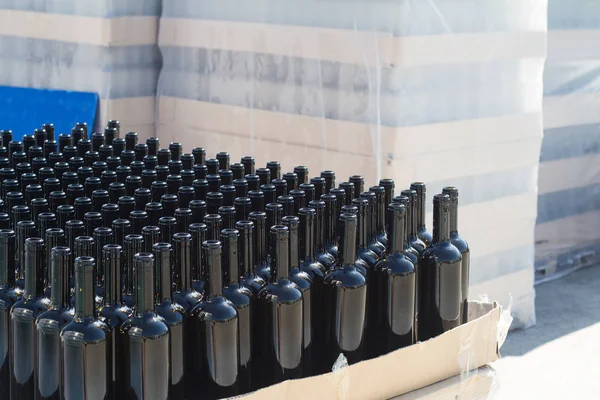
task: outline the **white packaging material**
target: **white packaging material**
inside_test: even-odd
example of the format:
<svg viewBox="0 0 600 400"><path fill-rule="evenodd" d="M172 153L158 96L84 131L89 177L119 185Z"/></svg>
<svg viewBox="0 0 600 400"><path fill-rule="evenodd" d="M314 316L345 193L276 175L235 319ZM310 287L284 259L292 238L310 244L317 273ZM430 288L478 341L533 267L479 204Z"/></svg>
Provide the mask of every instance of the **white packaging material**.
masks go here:
<svg viewBox="0 0 600 400"><path fill-rule="evenodd" d="M567 2L559 0L549 0L548 53L544 75L544 138L542 146L539 179L539 211L536 229L536 278L541 281L556 277L580 266L591 265L600 260L600 233L597 228L600 223L600 115L600 71L600 3L586 0Z"/></svg>
<svg viewBox="0 0 600 400"><path fill-rule="evenodd" d="M134 1L128 0L107 0L89 1L67 0L0 0L0 62L3 66L0 70L0 85L45 89L55 89L99 93L100 106L95 129L100 129L108 120L117 118L107 107L113 100L128 106L124 108L118 108L124 131L134 130L138 127L146 129L143 135L154 134L156 84L160 67L160 53L156 44L161 0ZM148 119L142 120L137 116L143 116Z"/></svg>
<svg viewBox="0 0 600 400"><path fill-rule="evenodd" d="M537 178L542 130L542 79L546 47L547 0L436 0L422 3L406 0L325 2L314 0L291 1L259 0L246 1L164 0L158 40L164 63L159 80L157 107L159 135L163 141L178 140L186 146L205 146L210 154L227 149L235 160L244 155L254 155L258 165L275 158L286 172L296 165L309 165L311 176L326 168L336 171L339 183L357 172L365 176L367 185L376 184L378 178L394 178L398 192L417 179L428 182L428 220L431 225L431 196L446 185L458 185L460 192L460 233L471 242L472 264L470 297L476 299L485 293L505 306L511 301L517 327L534 324L534 234L537 206Z"/></svg>

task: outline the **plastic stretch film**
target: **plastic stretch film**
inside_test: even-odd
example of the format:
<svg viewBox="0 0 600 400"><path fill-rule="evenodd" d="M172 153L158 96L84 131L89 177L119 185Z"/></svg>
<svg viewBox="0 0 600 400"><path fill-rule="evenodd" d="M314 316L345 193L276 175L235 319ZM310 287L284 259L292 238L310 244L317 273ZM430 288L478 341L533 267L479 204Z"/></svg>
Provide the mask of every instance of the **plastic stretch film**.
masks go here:
<svg viewBox="0 0 600 400"><path fill-rule="evenodd" d="M161 0L132 1L128 0L100 0L90 1L68 0L0 0L0 85L45 89L59 89L73 91L98 93L100 101L96 130L108 119L122 120L122 131L154 132L156 84L160 67L160 53L156 44Z"/></svg>
<svg viewBox="0 0 600 400"><path fill-rule="evenodd" d="M600 117L598 111L600 104L600 47L597 43L600 36L600 4L594 1L580 0L569 2L558 0L550 0L548 6L548 54L544 75L544 137L541 154L539 180L538 217L536 229L536 278L541 281L560 276L580 266L592 265L600 260L600 234L598 227L600 220Z"/></svg>
<svg viewBox="0 0 600 400"><path fill-rule="evenodd" d="M158 133L162 141L182 141L186 149L199 144L212 151L228 150L234 158L254 154L258 164L277 159L286 171L297 165L308 165L312 176L325 169L335 170L340 182L359 172L373 185L379 177L394 178L398 191L417 179L428 183L429 225L431 221L431 196L449 184L461 188L460 231L472 248L471 298L484 294L506 306L512 294L516 327L534 324L534 230L536 221L538 165L542 135L542 78L546 51L547 1L537 0L442 0L419 2L406 0L384 1L292 1L256 0L250 1L164 0L158 41L164 64L158 83Z"/></svg>

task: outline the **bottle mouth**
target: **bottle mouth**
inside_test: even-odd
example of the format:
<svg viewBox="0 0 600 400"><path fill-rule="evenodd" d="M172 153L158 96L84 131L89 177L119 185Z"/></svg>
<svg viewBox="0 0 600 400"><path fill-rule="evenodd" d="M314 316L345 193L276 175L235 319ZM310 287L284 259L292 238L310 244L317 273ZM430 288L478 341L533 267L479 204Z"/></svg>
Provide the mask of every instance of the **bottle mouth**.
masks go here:
<svg viewBox="0 0 600 400"><path fill-rule="evenodd" d="M287 226L281 225L275 225L270 228L270 232L279 236L284 236L287 234L289 234L289 229Z"/></svg>
<svg viewBox="0 0 600 400"><path fill-rule="evenodd" d="M207 250L220 250L222 246L221 242L217 240L208 240L203 242L202 247Z"/></svg>
<svg viewBox="0 0 600 400"><path fill-rule="evenodd" d="M112 235L112 229L107 227L98 227L94 229L94 235L103 236L108 236Z"/></svg>
<svg viewBox="0 0 600 400"><path fill-rule="evenodd" d="M15 236L15 232L13 230L9 229L0 229L0 238L5 239L10 238Z"/></svg>
<svg viewBox="0 0 600 400"><path fill-rule="evenodd" d="M304 208L300 208L298 212L300 216L301 215L308 216L312 216L316 215L316 211L314 208L308 207L302 207Z"/></svg>
<svg viewBox="0 0 600 400"><path fill-rule="evenodd" d="M221 235L222 237L231 238L239 237L239 231L236 229L225 229L221 231Z"/></svg>
<svg viewBox="0 0 600 400"><path fill-rule="evenodd" d="M159 224L163 225L176 224L177 222L175 218L173 217L160 217L159 220Z"/></svg>
<svg viewBox="0 0 600 400"><path fill-rule="evenodd" d="M189 230L193 232L203 232L207 231L207 225L203 223L194 223L189 226Z"/></svg>
<svg viewBox="0 0 600 400"><path fill-rule="evenodd" d="M250 230L254 227L254 223L252 221L248 220L241 220L243 221L238 221L236 224L236 228L238 228L238 230Z"/></svg>
<svg viewBox="0 0 600 400"><path fill-rule="evenodd" d="M248 197L239 197L234 200L234 204L239 205L244 205L251 204L251 199Z"/></svg>
<svg viewBox="0 0 600 400"><path fill-rule="evenodd" d="M282 222L287 226L295 226L299 225L299 218L295 216L285 216L282 218Z"/></svg>
<svg viewBox="0 0 600 400"><path fill-rule="evenodd" d="M79 236L75 238L75 243L82 243L86 242L93 243L94 241L93 237L87 236Z"/></svg>
<svg viewBox="0 0 600 400"><path fill-rule="evenodd" d="M175 233L173 236L173 240L179 242L190 242L192 241L192 237L190 233L184 232L178 232L180 233Z"/></svg>
<svg viewBox="0 0 600 400"><path fill-rule="evenodd" d="M159 252L169 252L172 250L172 246L170 243L162 242L158 242L160 243L155 243L152 247L153 250Z"/></svg>
<svg viewBox="0 0 600 400"><path fill-rule="evenodd" d="M218 211L220 212L218 213L224 215L235 214L235 207L231 206L221 206Z"/></svg>
<svg viewBox="0 0 600 400"><path fill-rule="evenodd" d="M348 213L344 213L340 215L340 220L347 222L356 222L357 220L357 216L356 214Z"/></svg>
<svg viewBox="0 0 600 400"><path fill-rule="evenodd" d="M266 213L261 211L254 211L256 212L251 212L249 215L250 220L266 220Z"/></svg>
<svg viewBox="0 0 600 400"><path fill-rule="evenodd" d="M398 203L392 203L388 205L388 210L394 213L404 214L406 212L406 208L404 204Z"/></svg>
<svg viewBox="0 0 600 400"><path fill-rule="evenodd" d="M221 215L217 214L206 214L204 218L204 222L208 224L209 223L215 223L221 221L222 219Z"/></svg>
<svg viewBox="0 0 600 400"><path fill-rule="evenodd" d="M450 201L450 197L446 194L441 193L439 194L434 195L433 200L435 202L448 202Z"/></svg>
<svg viewBox="0 0 600 400"><path fill-rule="evenodd" d="M69 247L65 246L55 246L57 247L53 247L51 251L51 255L55 255L63 256L71 254L71 250Z"/></svg>
<svg viewBox="0 0 600 400"><path fill-rule="evenodd" d="M124 237L125 242L134 242L143 241L143 236L142 236L138 234L129 234Z"/></svg>
<svg viewBox="0 0 600 400"><path fill-rule="evenodd" d="M315 209L324 209L326 206L325 202L321 200L313 200L309 202L309 206Z"/></svg>
<svg viewBox="0 0 600 400"><path fill-rule="evenodd" d="M110 254L121 253L122 251L122 247L121 245L113 244L108 244L103 247L103 252L106 253L112 253Z"/></svg>
<svg viewBox="0 0 600 400"><path fill-rule="evenodd" d="M272 211L283 210L283 205L280 203L268 203L265 207L266 210L268 211ZM283 197L285 196L280 196L280 198Z"/></svg>
<svg viewBox="0 0 600 400"><path fill-rule="evenodd" d="M138 253L134 255L134 262L146 264L153 263L154 259L153 253L149 253L143 252L142 253Z"/></svg>
<svg viewBox="0 0 600 400"><path fill-rule="evenodd" d="M30 237L32 238L27 238L25 244L28 246L34 246L39 247L44 245L44 241L42 238L34 237Z"/></svg>
<svg viewBox="0 0 600 400"><path fill-rule="evenodd" d="M156 226L148 225L149 226L145 226L142 228L142 232L160 232L160 228Z"/></svg>

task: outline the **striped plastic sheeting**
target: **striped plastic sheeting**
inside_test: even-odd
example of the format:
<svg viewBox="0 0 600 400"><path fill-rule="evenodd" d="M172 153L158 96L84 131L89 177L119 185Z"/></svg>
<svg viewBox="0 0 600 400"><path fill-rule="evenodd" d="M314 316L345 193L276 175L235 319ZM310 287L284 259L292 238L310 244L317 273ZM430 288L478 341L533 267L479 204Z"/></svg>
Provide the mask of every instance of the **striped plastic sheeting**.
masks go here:
<svg viewBox="0 0 600 400"><path fill-rule="evenodd" d="M95 129L100 129L107 119L116 117L105 106L114 101L129 105L123 109L110 107L125 118L131 112L132 117L123 119L123 130L130 130L143 125L148 125L148 132L139 132L143 136L154 135L156 85L161 64L161 56L156 42L161 2L157 0L139 2L128 0L79 1L73 0L0 0L0 62L4 66L0 70L0 85L45 89L55 89L98 93L101 101ZM142 123L141 116L149 118Z"/></svg>
<svg viewBox="0 0 600 400"><path fill-rule="evenodd" d="M429 199L445 185L455 184L461 189L461 231L470 241L472 249L472 298L485 294L507 306L511 300L518 327L534 324L533 266L539 156L542 133L542 78L545 55L547 14L545 0L498 0L488 1L440 0L431 2L397 1L344 1L340 2L255 0L247 2L194 0L164 0L159 36L163 61L158 90L158 129L161 139L182 141L186 145L204 145L209 152L227 149L234 159L252 153L260 164L276 158L287 171L297 164L308 165L315 176L322 169L334 169L340 182L357 173L363 173L371 186L380 177L395 178L398 192L417 179L429 182ZM431 203L426 217L431 225Z"/></svg>
<svg viewBox="0 0 600 400"><path fill-rule="evenodd" d="M583 0L567 3L557 0L549 0L548 56L544 76L544 137L540 159L538 213L536 232L536 279L541 280L550 279L578 267L592 264L600 260L600 234L597 228L600 220L600 107L600 5L596 2Z"/></svg>

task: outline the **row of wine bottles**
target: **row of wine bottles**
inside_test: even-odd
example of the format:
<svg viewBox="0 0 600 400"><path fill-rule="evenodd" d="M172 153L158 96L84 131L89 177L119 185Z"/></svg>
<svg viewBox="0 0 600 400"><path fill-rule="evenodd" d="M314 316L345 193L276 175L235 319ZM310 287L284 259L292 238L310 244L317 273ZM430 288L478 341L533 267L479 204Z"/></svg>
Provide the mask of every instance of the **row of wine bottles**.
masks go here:
<svg viewBox="0 0 600 400"><path fill-rule="evenodd" d="M14 398L216 398L244 393L287 379L325 373L342 352L352 364L430 338L467 321L469 249L457 230L458 191L450 186L434 198L434 235L425 228L425 184L415 183L394 198L394 181L384 180L364 193L364 180L358 175L336 186L334 173L328 170L309 180L306 166L282 175L277 161L255 170L253 157L244 157L239 164L230 164L228 153L220 153L211 161L201 147L183 155L180 143L172 143L164 150L153 137L140 147L136 134L128 133L123 141L119 138L118 123L112 120L104 134L93 134L91 142L81 124L75 127L67 142L61 134L63 152L50 151L47 157L32 157L14 164L14 154L30 154L34 143L26 136L18 147L4 130L1 147L12 148L0 161L4 213L0 213L0 294L4 302L0 343L4 343L0 387ZM43 144L53 141L47 125L32 138L46 135ZM85 151L81 158L70 150L83 142ZM95 149L104 149L105 161L96 160ZM115 153L115 142L124 144L125 149ZM34 169L33 159L46 166Z"/></svg>

